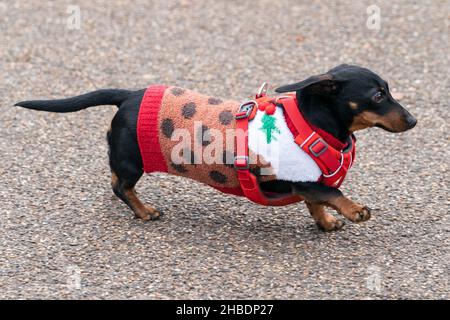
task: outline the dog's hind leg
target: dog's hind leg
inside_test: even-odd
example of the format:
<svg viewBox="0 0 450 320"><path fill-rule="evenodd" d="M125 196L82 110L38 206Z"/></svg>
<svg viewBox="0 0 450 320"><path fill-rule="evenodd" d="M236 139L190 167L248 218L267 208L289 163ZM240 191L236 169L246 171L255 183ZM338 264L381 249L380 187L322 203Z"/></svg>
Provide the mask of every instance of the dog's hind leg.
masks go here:
<svg viewBox="0 0 450 320"><path fill-rule="evenodd" d="M155 209L145 205L140 201L136 193L135 188L136 184L143 174L142 162L135 133L128 122L135 123L132 119L132 108L136 103L128 106L128 113L123 112L121 108L112 121L111 129L108 131L107 138L109 146L109 159L112 176L111 181L112 188L115 195L119 198L132 209L136 217L145 220L154 220L160 218L160 213Z"/></svg>
<svg viewBox="0 0 450 320"><path fill-rule="evenodd" d="M136 217L146 221L151 220L155 220L160 217L160 213L155 209L145 205L141 202L137 195L134 187L138 180L128 178L130 177L124 178L120 176L114 171L112 171L111 183L113 191L117 197L118 197L130 207L134 212Z"/></svg>

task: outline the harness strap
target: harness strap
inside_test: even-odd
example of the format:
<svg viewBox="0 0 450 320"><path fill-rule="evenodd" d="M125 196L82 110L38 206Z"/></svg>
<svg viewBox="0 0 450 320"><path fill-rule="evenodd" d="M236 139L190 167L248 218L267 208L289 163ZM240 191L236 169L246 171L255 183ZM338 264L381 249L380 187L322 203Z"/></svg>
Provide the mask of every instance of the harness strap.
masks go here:
<svg viewBox="0 0 450 320"><path fill-rule="evenodd" d="M236 150L236 155L234 163L242 191L246 198L255 203L267 206L284 206L304 200L300 196L289 194L283 194L269 195L265 193L260 189L258 180L255 175L250 172L249 167L248 134L248 126L250 117L256 108L256 103L252 102L251 106L248 104L243 104L240 109L241 109L236 115L236 132L235 136ZM245 109L250 107L250 111Z"/></svg>

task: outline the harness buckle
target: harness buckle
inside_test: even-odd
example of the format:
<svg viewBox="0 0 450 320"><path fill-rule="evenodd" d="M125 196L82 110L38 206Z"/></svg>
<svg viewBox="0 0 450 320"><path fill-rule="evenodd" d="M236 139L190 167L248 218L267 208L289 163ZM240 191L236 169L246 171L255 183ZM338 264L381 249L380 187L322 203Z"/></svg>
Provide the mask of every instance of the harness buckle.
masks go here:
<svg viewBox="0 0 450 320"><path fill-rule="evenodd" d="M321 138L319 138L309 146L309 148L310 152L316 157L318 157L324 153L328 148L328 144ZM320 149L315 148L317 145ZM322 145L319 145L320 144Z"/></svg>
<svg viewBox="0 0 450 320"><path fill-rule="evenodd" d="M234 160L234 168L237 170L248 170L249 168L249 157L247 156L236 156Z"/></svg>
<svg viewBox="0 0 450 320"><path fill-rule="evenodd" d="M235 115L235 119L242 119L249 118L254 108L257 104L257 102L253 100L252 100L245 102L240 105L238 113Z"/></svg>

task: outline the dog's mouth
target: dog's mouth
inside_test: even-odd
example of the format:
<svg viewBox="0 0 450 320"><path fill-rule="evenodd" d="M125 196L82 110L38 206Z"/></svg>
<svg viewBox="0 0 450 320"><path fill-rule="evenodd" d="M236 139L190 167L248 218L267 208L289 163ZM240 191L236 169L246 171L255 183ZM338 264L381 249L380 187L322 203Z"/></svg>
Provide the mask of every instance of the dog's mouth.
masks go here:
<svg viewBox="0 0 450 320"><path fill-rule="evenodd" d="M377 118L379 119L374 119L375 126L392 133L397 133L404 132L411 129L415 127L417 123L417 119L413 116L405 109L401 109L400 111L394 111L389 113L383 117Z"/></svg>
<svg viewBox="0 0 450 320"><path fill-rule="evenodd" d="M416 120L409 122L405 123L402 127L398 127L392 128L394 127L388 127L380 123L376 123L374 126L382 129L389 132L394 133L399 133L407 131L411 129L416 126L417 121Z"/></svg>
<svg viewBox="0 0 450 320"><path fill-rule="evenodd" d="M392 133L396 133L401 132L406 130L396 130L385 126L379 123L378 123L374 125L375 127L380 128L384 130Z"/></svg>

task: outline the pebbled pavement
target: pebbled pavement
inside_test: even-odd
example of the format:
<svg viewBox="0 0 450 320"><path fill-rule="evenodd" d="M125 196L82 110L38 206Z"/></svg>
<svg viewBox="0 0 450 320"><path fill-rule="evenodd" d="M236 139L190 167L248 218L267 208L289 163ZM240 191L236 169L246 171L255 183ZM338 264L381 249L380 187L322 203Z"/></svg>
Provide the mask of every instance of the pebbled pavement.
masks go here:
<svg viewBox="0 0 450 320"><path fill-rule="evenodd" d="M420 1L375 1L381 11L381 30L370 30L366 25L367 9L374 1L135 1L9 1L0 1L0 204L0 298L79 298L83 299L142 298L160 299L177 298L376 299L449 298L450 223L449 132L449 41L450 1L438 0L424 4ZM375 209L369 222L357 225L348 222L341 232L323 233L318 231L303 204L280 208L263 208L242 199L224 196L209 188L187 180L161 175L146 177L137 186L142 198L166 213L161 221L145 223L134 219L128 209L111 194L105 134L115 110L112 106L99 107L72 114L39 113L12 107L16 100L65 97L100 88L115 87L138 89L156 82L176 84L221 97L243 99L253 94L262 81L270 81L271 88L318 73L344 62L367 66L385 77L401 101L419 120L417 127L410 132L393 135L374 128L358 134L358 160L343 188L350 197ZM75 2L81 12L80 29L72 29L74 6Z"/></svg>

